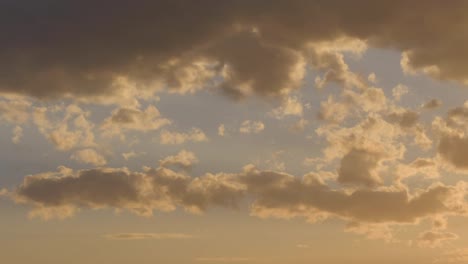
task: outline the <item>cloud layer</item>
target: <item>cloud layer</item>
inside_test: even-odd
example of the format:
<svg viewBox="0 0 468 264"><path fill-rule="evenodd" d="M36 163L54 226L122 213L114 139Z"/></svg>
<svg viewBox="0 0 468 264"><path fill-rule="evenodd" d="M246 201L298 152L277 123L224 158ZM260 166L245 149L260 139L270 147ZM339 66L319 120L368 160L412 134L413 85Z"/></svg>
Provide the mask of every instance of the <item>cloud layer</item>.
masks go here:
<svg viewBox="0 0 468 264"><path fill-rule="evenodd" d="M205 0L201 3L190 1L147 1L131 2L119 0L109 4L104 1L59 2L47 1L36 3L21 1L3 1L0 7L1 26L0 49L0 92L4 94L23 94L43 98L71 97L106 102L143 98L160 89L180 93L189 93L205 87L218 87L228 95L237 98L253 94L265 96L281 96L300 86L307 64L326 73L318 83L333 81L359 86L360 80L349 74L347 67L342 61L341 52L348 50L359 52L363 49L360 41L372 47L395 49L403 53L402 68L409 73L422 71L436 78L454 80L464 83L468 80L465 49L468 39L464 34L460 34L468 24L466 13L468 5L465 1L457 0L441 5L439 1L413 2L399 0L378 3L368 0L348 2L338 1L287 1L225 2Z"/></svg>

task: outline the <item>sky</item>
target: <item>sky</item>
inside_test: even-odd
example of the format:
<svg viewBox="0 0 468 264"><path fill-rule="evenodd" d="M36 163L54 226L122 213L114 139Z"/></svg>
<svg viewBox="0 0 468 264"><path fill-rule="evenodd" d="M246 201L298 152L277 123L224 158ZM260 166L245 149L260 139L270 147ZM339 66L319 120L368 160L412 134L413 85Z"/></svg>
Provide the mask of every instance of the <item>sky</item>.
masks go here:
<svg viewBox="0 0 468 264"><path fill-rule="evenodd" d="M357 264L389 264L468 263L468 181L468 33L468 1L338 0L231 1L205 0L111 1L1 0L0 5L0 262L23 264L142 263L192 264L215 263L276 264L292 263Z"/></svg>

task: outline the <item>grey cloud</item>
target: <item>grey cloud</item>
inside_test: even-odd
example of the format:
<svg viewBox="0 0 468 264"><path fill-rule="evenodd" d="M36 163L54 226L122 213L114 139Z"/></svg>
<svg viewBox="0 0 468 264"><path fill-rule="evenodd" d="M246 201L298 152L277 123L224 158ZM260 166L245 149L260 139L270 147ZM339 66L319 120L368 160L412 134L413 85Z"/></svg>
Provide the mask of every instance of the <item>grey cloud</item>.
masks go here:
<svg viewBox="0 0 468 264"><path fill-rule="evenodd" d="M366 150L362 149L357 149L353 148L342 158L339 170L338 171L338 181L345 184L362 184L368 186L374 186L382 183L382 179L378 176L376 170L382 157L377 153L370 152Z"/></svg>
<svg viewBox="0 0 468 264"><path fill-rule="evenodd" d="M261 217L304 217L311 221L331 217L336 217L356 222L371 223L413 223L421 218L465 213L465 186L461 183L451 186L438 184L414 193L402 188L357 189L351 192L340 189L335 189L328 185L315 174L309 174L301 178L284 173L269 171L260 171L252 167L246 167L243 172L234 174L209 174L199 177L193 177L164 168L152 169L148 168L143 172L131 172L124 168L120 169L101 168L74 172L63 167L56 173L46 173L27 176L21 185L7 194L18 202L29 204L35 208L32 215L52 217L71 216L78 208L105 208L126 209L141 215L152 215L153 210L172 211L178 206L195 213L203 212L213 207L237 209L241 201L248 197L254 199L251 206L252 214Z"/></svg>
<svg viewBox="0 0 468 264"><path fill-rule="evenodd" d="M409 128L413 127L418 124L419 117L419 113L409 110L405 109L405 110L398 112L393 112L391 113L387 116L391 122L393 122L397 124L403 128Z"/></svg>
<svg viewBox="0 0 468 264"><path fill-rule="evenodd" d="M375 3L369 0L351 1L277 1L233 2L205 0L201 1L111 1L47 1L9 0L1 2L0 45L0 91L5 94L24 94L42 98L73 97L87 98L134 97L143 96L141 92L165 88L173 92L193 92L201 86L219 86L228 94L236 98L251 94L270 96L279 96L299 87L306 62L327 73L322 79L347 83L351 78L354 85L360 85L355 76L343 74L348 71L341 62L340 51L325 51L311 44L337 40L344 37L363 40L373 47L394 49L404 52L402 64L406 72L423 71L437 78L467 82L465 47L468 40L462 33L468 22L465 15L468 5L465 1L457 0L442 4L438 1L412 2L400 0ZM215 76L223 76L222 81L218 85Z"/></svg>
<svg viewBox="0 0 468 264"><path fill-rule="evenodd" d="M263 217L273 216L287 218L301 216L306 217L312 222L327 216L335 216L359 222L372 222L376 223L391 222L409 223L414 222L421 218L436 214L449 213L463 213L464 193L461 201L458 194L464 192L463 186L451 186L437 185L427 189L415 195L410 195L407 190L371 190L359 189L349 194L340 190L335 190L317 181L305 178L301 180L290 175L267 172L253 171L243 177L252 180L269 177L266 183L249 185L249 191L256 193L256 200L252 206L254 214Z"/></svg>
<svg viewBox="0 0 468 264"><path fill-rule="evenodd" d="M458 135L444 135L440 140L438 147L438 152L443 159L447 161L454 166L461 169L468 169L468 161L466 157L468 157L468 137L462 137Z"/></svg>
<svg viewBox="0 0 468 264"><path fill-rule="evenodd" d="M440 107L442 105L442 101L441 101L437 99L433 99L429 101L422 105L422 108L427 109L434 109Z"/></svg>
<svg viewBox="0 0 468 264"><path fill-rule="evenodd" d="M457 107L449 110L446 118L444 119L437 117L433 122L433 128L438 132L439 142L437 150L440 157L448 164L457 169L465 170L468 169L468 162L466 158L468 155L468 138L466 134L466 130L468 127L468 103L466 103L461 107Z"/></svg>

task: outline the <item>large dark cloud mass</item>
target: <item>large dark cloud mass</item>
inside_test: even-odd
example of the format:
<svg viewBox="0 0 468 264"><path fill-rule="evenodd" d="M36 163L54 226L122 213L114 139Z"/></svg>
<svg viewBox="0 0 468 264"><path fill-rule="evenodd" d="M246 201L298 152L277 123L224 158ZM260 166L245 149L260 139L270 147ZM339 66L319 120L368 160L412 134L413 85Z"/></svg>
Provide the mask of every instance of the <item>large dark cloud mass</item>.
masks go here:
<svg viewBox="0 0 468 264"><path fill-rule="evenodd" d="M406 71L421 70L437 78L455 80L466 83L468 79L467 53L468 37L464 32L468 24L468 2L460 0L447 1L373 1L369 0L349 1L289 1L217 1L213 0L191 1L176 0L140 1L56 1L4 0L0 4L0 93L24 94L42 98L72 97L89 98L129 95L124 91L130 86L142 91L164 88L174 92L192 92L203 87L216 85L232 96L239 97L251 94L274 96L283 94L300 86L305 63L323 70L333 69L337 58L332 51L320 48L320 43L344 38L359 39L374 47L395 49L404 53L402 64ZM328 76L340 76L335 72L329 72Z"/></svg>
<svg viewBox="0 0 468 264"><path fill-rule="evenodd" d="M262 217L305 217L312 221L326 217L335 217L365 223L412 223L422 218L445 214L462 214L466 213L465 185L461 183L451 186L437 184L413 194L403 188L392 188L371 190L367 189L358 189L352 192L336 189L326 184L315 174L309 174L301 178L284 173L258 170L252 167L246 167L243 172L234 174L208 174L195 178L164 168L148 169L144 172L131 172L126 169L115 169L105 168L86 170L75 172L63 168L57 173L52 172L27 176L21 185L8 194L18 202L34 205L36 210L33 214L45 217L66 217L79 208L108 208L125 209L144 215L151 215L154 210L173 210L179 206L193 212L202 212L212 207L238 208L240 203L248 197L254 199L251 208L253 214Z"/></svg>

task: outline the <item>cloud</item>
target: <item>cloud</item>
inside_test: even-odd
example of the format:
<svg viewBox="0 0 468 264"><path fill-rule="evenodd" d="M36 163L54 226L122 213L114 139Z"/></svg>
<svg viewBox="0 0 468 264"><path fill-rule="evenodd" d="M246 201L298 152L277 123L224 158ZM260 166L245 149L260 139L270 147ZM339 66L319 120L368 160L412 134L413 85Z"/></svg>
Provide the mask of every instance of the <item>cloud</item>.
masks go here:
<svg viewBox="0 0 468 264"><path fill-rule="evenodd" d="M411 177L417 175L422 175L429 178L436 178L440 176L439 169L440 165L435 159L425 158L418 158L408 164L398 164L396 172L399 178L404 178Z"/></svg>
<svg viewBox="0 0 468 264"><path fill-rule="evenodd" d="M455 169L462 170L468 170L468 163L466 159L468 155L468 137L466 134L466 129L468 129L468 103L465 103L463 106L454 108L448 111L446 118L436 117L432 123L433 129L438 133L438 141L437 152L442 161L446 164Z"/></svg>
<svg viewBox="0 0 468 264"><path fill-rule="evenodd" d="M369 74L368 77L368 81L375 84L376 82L377 84L378 80L376 74L373 72Z"/></svg>
<svg viewBox="0 0 468 264"><path fill-rule="evenodd" d="M146 98L156 91L164 89L170 92L191 93L203 87L217 87L228 95L237 98L254 94L264 96L282 96L301 86L307 63L324 74L316 83L320 86L331 80L348 85L361 86L362 81L343 64L343 52L360 53L365 47L386 48L403 52L402 67L408 73L424 72L436 78L467 82L465 47L468 39L461 33L468 22L464 15L468 5L462 1L454 1L441 8L439 2L433 1L423 4L394 1L378 5L368 0L346 3L340 1L314 2L297 0L285 2L238 3L210 1L204 5L190 1L179 3L171 1L139 2L114 1L112 5L90 1L71 3L49 1L34 5L21 1L3 3L0 9L4 22L1 30L7 36L0 40L1 58L0 71L4 73L0 81L0 92L4 94L22 94L43 98L76 98L96 102L128 102L136 98ZM45 23L31 23L27 21L42 21ZM190 27L190 32L183 30Z"/></svg>
<svg viewBox="0 0 468 264"><path fill-rule="evenodd" d="M93 133L94 124L87 119L91 114L74 104L72 104L65 107L63 106L57 106L53 108L39 107L35 108L32 114L34 122L41 134L42 134L52 142L58 150L67 151L79 147L92 147L96 146L94 132Z"/></svg>
<svg viewBox="0 0 468 264"><path fill-rule="evenodd" d="M240 128L239 127L239 132L243 134L257 134L263 131L265 127L265 125L260 121L256 121L247 120L243 121Z"/></svg>
<svg viewBox="0 0 468 264"><path fill-rule="evenodd" d="M378 164L381 159L378 153L369 152L365 150L359 149L353 149L349 152L342 158L338 172L338 181L345 184L361 184L369 186L373 186L378 185L382 183L382 179L378 176L376 171Z"/></svg>
<svg viewBox="0 0 468 264"><path fill-rule="evenodd" d="M159 111L156 107L149 105L145 110L141 110L136 108L125 108L125 107L114 110L111 116L105 120L101 126L101 129L104 135L112 136L117 135L124 137L124 133L127 131L134 131L145 132L157 130L164 126L171 124L170 120L162 117Z"/></svg>
<svg viewBox="0 0 468 264"><path fill-rule="evenodd" d="M30 114L31 102L22 98L14 98L0 97L0 121L5 121L9 123L16 124L23 124L29 120Z"/></svg>
<svg viewBox="0 0 468 264"><path fill-rule="evenodd" d="M442 246L443 244L448 242L449 241L458 239L458 235L449 232L431 231L425 231L419 235L417 242L419 247L426 247L433 248Z"/></svg>
<svg viewBox="0 0 468 264"><path fill-rule="evenodd" d="M373 173L375 159L369 166L356 165L356 171L342 169L338 170L338 178L351 173L348 183L355 184L353 189L342 188L335 184L336 176L327 172L309 173L301 177L294 176L283 172L259 170L252 165L244 167L243 171L236 173L208 173L195 177L187 175L187 171L177 172L166 167L170 165L191 166L194 162L191 152L181 151L176 155L161 159L159 168L145 168L140 172L132 172L125 168L100 168L76 171L61 166L57 172L49 172L27 176L17 188L4 192L6 196L19 203L31 206L30 217L39 217L45 219L70 217L83 209L104 209L125 210L147 217L153 215L154 211L168 212L180 208L192 213L199 214L216 207L238 210L241 204L248 202L251 215L263 218L304 218L311 223L331 218L344 220L348 223L344 231L365 236L370 239L383 239L387 241L397 241L393 233L392 226L418 223L424 219L434 220L434 235L421 235L415 241L421 246L433 247L457 237L446 235L436 235L443 232L447 216L456 215L466 215L466 185L462 182L452 185L435 183L428 187L411 190L400 182L390 186L382 186L379 177L370 182L373 176L365 177L367 173ZM109 234L108 239L178 239L161 234L131 233ZM410 166L415 167L424 167L432 161L416 160Z"/></svg>
<svg viewBox="0 0 468 264"><path fill-rule="evenodd" d="M137 153L133 151L128 152L122 153L122 157L127 161L138 156L144 155L147 153L143 152Z"/></svg>
<svg viewBox="0 0 468 264"><path fill-rule="evenodd" d="M441 101L437 99L432 99L421 106L423 107L421 108L428 109L434 109L440 107L442 105L442 101Z"/></svg>
<svg viewBox="0 0 468 264"><path fill-rule="evenodd" d="M22 127L18 126L15 126L14 130L13 128L13 133L12 142L16 144L20 143L21 139L23 136L23 131Z"/></svg>
<svg viewBox="0 0 468 264"><path fill-rule="evenodd" d="M225 173L213 174L209 173L199 177L192 177L164 168L151 169L147 168L142 172L131 172L126 169L101 168L76 171L61 167L58 172L50 172L27 176L19 186L8 195L16 201L34 206L31 215L45 218L58 217L69 217L82 208L104 208L125 209L140 215L151 216L154 210L171 211L179 207L194 213L201 213L213 207L237 209L241 201L248 197L252 198L251 214L260 217L273 217L286 218L303 217L312 222L332 217L359 223L390 224L395 223L406 224L415 223L421 219L444 215L458 215L466 213L466 188L464 183L453 185L434 184L426 189L411 193L403 187L382 187L378 189L357 189L351 192L341 189L335 189L327 184L316 174L308 174L301 178L284 173L271 171L260 171L252 166L246 166L243 172L230 174Z"/></svg>
<svg viewBox="0 0 468 264"><path fill-rule="evenodd" d="M224 180L225 176L209 174L199 178L192 178L165 168L152 169L148 168L143 172L131 172L125 168L99 168L74 172L69 169L60 167L59 171L27 176L22 183L16 190L14 198L17 202L34 204L36 209L31 212L31 216L37 216L45 218L62 217L68 217L81 208L105 208L126 209L140 215L149 216L153 210L172 211L179 205L190 211L197 213L205 211L208 207L219 206L229 208L237 208L237 204L243 193L243 188L236 183Z"/></svg>
<svg viewBox="0 0 468 264"><path fill-rule="evenodd" d="M102 166L106 164L107 162L105 158L93 149L83 149L75 152L70 158L79 162L82 163L90 164L98 166Z"/></svg>
<svg viewBox="0 0 468 264"><path fill-rule="evenodd" d="M404 95L408 93L409 91L408 87L404 85L400 84L399 84L393 88L392 91L393 98L397 101L399 101L402 97Z"/></svg>
<svg viewBox="0 0 468 264"><path fill-rule="evenodd" d="M225 136L225 126L224 124L220 124L218 127L218 135L222 137Z"/></svg>
<svg viewBox="0 0 468 264"><path fill-rule="evenodd" d="M157 240L176 239L189 239L193 238L193 236L189 234L177 233L119 233L115 234L109 234L105 235L105 238L112 240L134 240L153 239Z"/></svg>
<svg viewBox="0 0 468 264"><path fill-rule="evenodd" d="M256 199L252 206L252 213L260 217L272 217L289 218L301 216L307 218L310 222L333 216L358 222L379 223L391 222L412 223L419 219L440 213L462 213L464 201L464 187L462 183L455 186L435 185L415 195L410 195L406 189L389 189L373 190L359 189L351 193L347 193L340 190L334 190L317 179L312 175L299 179L290 175L272 172L263 172L254 170L239 177L248 187L248 192L255 194Z"/></svg>
<svg viewBox="0 0 468 264"><path fill-rule="evenodd" d="M182 144L189 141L194 142L201 142L208 141L208 138L202 130L198 128L192 128L190 131L186 132L172 132L165 130L161 131L160 136L160 140L158 141L162 144L167 145L177 145Z"/></svg>
<svg viewBox="0 0 468 264"><path fill-rule="evenodd" d="M160 166L164 167L173 165L182 167L183 168L189 168L191 167L198 162L198 160L194 153L189 151L183 150L182 149L179 153L173 156L169 156L159 161Z"/></svg>
<svg viewBox="0 0 468 264"><path fill-rule="evenodd" d="M403 110L391 112L387 117L388 117L389 121L398 124L400 127L405 128L409 128L413 127L418 124L419 117L419 113L409 110L405 109L401 109Z"/></svg>
<svg viewBox="0 0 468 264"><path fill-rule="evenodd" d="M287 97L282 103L282 105L277 108L274 109L269 113L273 116L278 119L282 119L287 116L297 116L301 117L303 114L303 107L301 102L295 97Z"/></svg>

